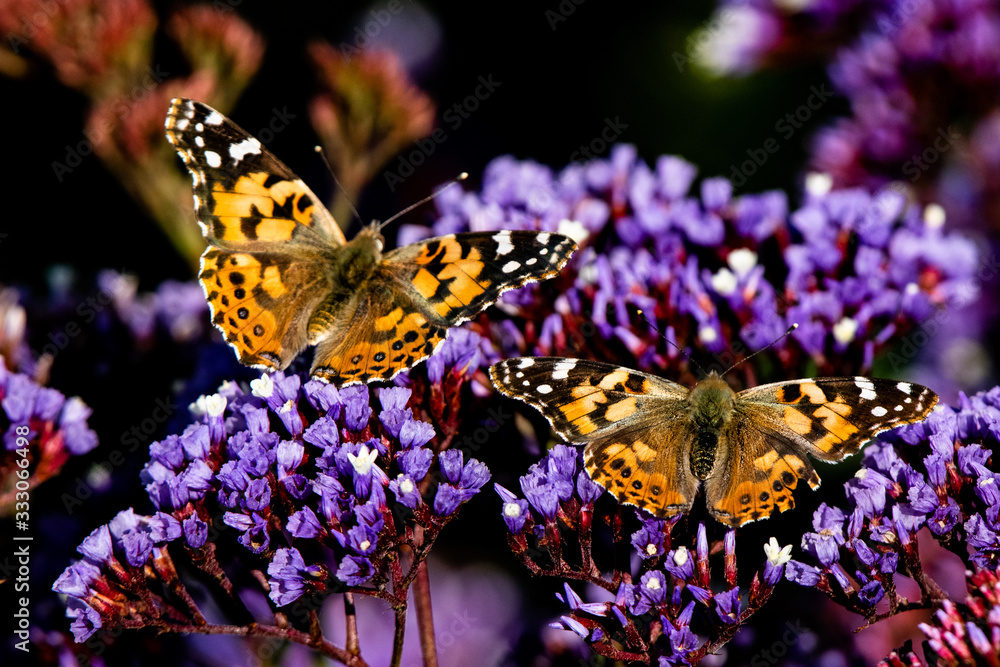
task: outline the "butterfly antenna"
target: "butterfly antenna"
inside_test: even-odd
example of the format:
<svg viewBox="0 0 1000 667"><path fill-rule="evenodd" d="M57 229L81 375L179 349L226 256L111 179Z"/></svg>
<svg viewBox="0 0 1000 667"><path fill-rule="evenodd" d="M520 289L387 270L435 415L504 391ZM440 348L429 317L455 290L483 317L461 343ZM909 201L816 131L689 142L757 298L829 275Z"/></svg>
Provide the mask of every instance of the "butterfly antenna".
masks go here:
<svg viewBox="0 0 1000 667"><path fill-rule="evenodd" d="M637 308L638 313L647 323L651 327L670 345L676 349L704 375L708 374L688 353L668 338L667 338L665 334L659 330L655 323L646 318L644 311L641 309Z"/></svg>
<svg viewBox="0 0 1000 667"><path fill-rule="evenodd" d="M379 231L390 223L416 208L437 197L448 188L468 178L468 172L463 172L445 184L432 194L405 208L378 225Z"/></svg>
<svg viewBox="0 0 1000 667"><path fill-rule="evenodd" d="M765 351L776 344L789 335L800 326L796 323L793 323L784 334L783 334L766 346L752 353L748 356L733 364L720 375L720 377L724 375L737 366L747 361L757 354Z"/></svg>
<svg viewBox="0 0 1000 667"><path fill-rule="evenodd" d="M342 193L346 201L354 215L363 226L364 222L350 198L350 196L337 177L331 164L325 152L321 146L317 145L313 148L321 157L328 169L337 187Z"/></svg>

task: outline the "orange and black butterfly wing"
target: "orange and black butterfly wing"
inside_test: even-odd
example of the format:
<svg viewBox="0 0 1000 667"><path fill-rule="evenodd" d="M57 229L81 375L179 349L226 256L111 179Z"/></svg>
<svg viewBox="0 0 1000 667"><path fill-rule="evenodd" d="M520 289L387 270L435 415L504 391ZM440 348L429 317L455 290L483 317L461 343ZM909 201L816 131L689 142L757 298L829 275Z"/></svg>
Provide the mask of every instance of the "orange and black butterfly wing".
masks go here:
<svg viewBox="0 0 1000 667"><path fill-rule="evenodd" d="M912 383L864 377L828 377L763 385L739 392L733 417L724 435L727 443L718 450L727 455L704 484L710 512L720 521L736 526L769 516L776 507L780 512L795 507L792 492L800 479L817 489L821 481L807 458L808 454L827 461L838 461L854 453L881 431L925 419L939 399L930 389Z"/></svg>
<svg viewBox="0 0 1000 667"><path fill-rule="evenodd" d="M429 239L386 253L365 287L344 311L328 338L317 346L313 371L317 376L339 385L391 378L429 356L445 340L449 328L469 319L496 301L504 291L551 277L563 267L577 247L569 237L553 233L529 231L502 231L485 233L467 233Z"/></svg>
<svg viewBox="0 0 1000 667"><path fill-rule="evenodd" d="M189 99L173 99L165 122L166 136L186 164L193 181L195 216L209 245L202 257L199 276L215 323L244 364L271 369L284 368L310 342L307 327L312 312L332 288L327 270L332 252L345 243L344 236L328 211L306 185L255 138L211 107Z"/></svg>
<svg viewBox="0 0 1000 667"><path fill-rule="evenodd" d="M585 443L584 460L586 470L593 480L603 486L622 503L634 505L661 518L688 511L696 497L699 481L690 470L689 455L695 434L687 404L688 390L682 386L654 376L609 364L574 359L525 357L505 360L492 366L490 372L494 384L502 393L525 402L541 411L559 435L569 442Z"/></svg>

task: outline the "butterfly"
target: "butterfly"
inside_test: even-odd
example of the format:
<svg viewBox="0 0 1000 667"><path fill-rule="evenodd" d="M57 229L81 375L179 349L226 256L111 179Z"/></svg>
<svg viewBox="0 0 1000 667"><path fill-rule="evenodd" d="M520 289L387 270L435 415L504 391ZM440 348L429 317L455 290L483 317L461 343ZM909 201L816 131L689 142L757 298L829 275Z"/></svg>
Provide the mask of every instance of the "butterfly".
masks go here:
<svg viewBox="0 0 1000 667"><path fill-rule="evenodd" d="M610 364L566 358L524 357L505 360L490 367L491 379L499 391L539 409L559 435L568 442L585 443L584 462L588 475L623 503L636 506L662 519L689 511L702 485L710 515L733 528L769 516L775 508L783 512L794 507L793 489L803 479L816 490L821 482L807 456L834 462L854 453L879 432L925 419L939 399L933 391L913 383L866 377L824 377L767 384L736 392L714 371L690 389L662 378Z"/></svg>
<svg viewBox="0 0 1000 667"><path fill-rule="evenodd" d="M195 215L209 246L202 256L199 276L215 323L243 364L265 369L284 369L307 345L316 345L311 375L339 386L388 379L431 355L445 339L449 328L468 320L497 300L502 292L556 275L577 248L572 238L551 232L509 231L458 234L428 239L386 252L377 223L362 230L348 243L333 217L305 183L252 136L213 108L190 99L174 98L165 121L166 136L192 174Z"/></svg>

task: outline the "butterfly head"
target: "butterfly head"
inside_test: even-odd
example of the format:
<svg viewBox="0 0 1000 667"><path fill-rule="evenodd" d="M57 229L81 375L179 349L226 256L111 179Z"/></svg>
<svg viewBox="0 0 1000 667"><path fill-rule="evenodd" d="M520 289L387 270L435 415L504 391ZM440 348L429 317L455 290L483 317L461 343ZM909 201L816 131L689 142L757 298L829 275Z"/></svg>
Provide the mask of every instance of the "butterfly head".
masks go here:
<svg viewBox="0 0 1000 667"><path fill-rule="evenodd" d="M372 274L375 268L382 260L382 251L384 247L384 239L374 226L364 227L348 244L341 248L335 256L335 269L336 279L341 284L353 286L361 286Z"/></svg>
<svg viewBox="0 0 1000 667"><path fill-rule="evenodd" d="M730 386L713 370L709 375L695 385L689 395L688 400L692 410L692 417L699 427L716 429L724 427L729 421L732 415L736 399L736 394Z"/></svg>

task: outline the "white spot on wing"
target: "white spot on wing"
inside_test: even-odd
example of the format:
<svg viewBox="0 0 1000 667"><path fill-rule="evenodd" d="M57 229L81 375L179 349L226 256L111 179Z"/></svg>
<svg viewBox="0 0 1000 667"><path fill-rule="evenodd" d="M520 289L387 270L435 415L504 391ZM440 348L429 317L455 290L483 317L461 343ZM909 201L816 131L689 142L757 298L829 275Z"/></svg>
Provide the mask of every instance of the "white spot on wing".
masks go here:
<svg viewBox="0 0 1000 667"><path fill-rule="evenodd" d="M205 151L204 156L206 161L211 167L216 168L221 167L221 158L217 152L211 151Z"/></svg>
<svg viewBox="0 0 1000 667"><path fill-rule="evenodd" d="M552 379L557 379L559 380L566 379L568 375L568 371L571 370L576 366L576 359L571 359L569 360L561 361L555 364L553 373L552 374Z"/></svg>
<svg viewBox="0 0 1000 667"><path fill-rule="evenodd" d="M223 123L224 118L218 111L212 110L210 114L208 114L204 120L204 123L210 125L219 125Z"/></svg>
<svg viewBox="0 0 1000 667"><path fill-rule="evenodd" d="M872 415L876 417L882 417L886 415L888 411L883 406L877 406L871 410Z"/></svg>
<svg viewBox="0 0 1000 667"><path fill-rule="evenodd" d="M542 245L547 245L550 238L550 234L546 232L541 232L536 237L538 242Z"/></svg>
<svg viewBox="0 0 1000 667"><path fill-rule="evenodd" d="M868 389L862 389L859 397L863 400L874 400L877 396L876 392L872 390Z"/></svg>
<svg viewBox="0 0 1000 667"><path fill-rule="evenodd" d="M229 148L229 155L237 161L241 160L248 154L261 154L261 145L259 141L253 137L249 137L241 142L236 144L232 144Z"/></svg>
<svg viewBox="0 0 1000 667"><path fill-rule="evenodd" d="M507 254L515 248L510 241L510 231L500 231L492 237L493 239L498 245L496 252L498 256Z"/></svg>
<svg viewBox="0 0 1000 667"><path fill-rule="evenodd" d="M175 127L178 130L182 131L186 129L189 123L188 119L181 118L177 120Z"/></svg>
<svg viewBox="0 0 1000 667"><path fill-rule="evenodd" d="M537 264L537 258L531 258L526 261L526 265L530 266L535 264L536 262Z"/></svg>
<svg viewBox="0 0 1000 667"><path fill-rule="evenodd" d="M906 394L910 394L912 387L911 383L903 382L899 382L896 386L898 390Z"/></svg>
<svg viewBox="0 0 1000 667"><path fill-rule="evenodd" d="M521 359L519 365L518 363L518 368L526 368L532 366L534 363L534 359L526 357Z"/></svg>
<svg viewBox="0 0 1000 667"><path fill-rule="evenodd" d="M502 271L505 273L509 273L517 269L521 266L520 262L515 261L511 260L502 267Z"/></svg>
<svg viewBox="0 0 1000 667"><path fill-rule="evenodd" d="M201 148L203 148L205 144L203 137L199 135L195 137L194 141L197 146Z"/></svg>
<svg viewBox="0 0 1000 667"><path fill-rule="evenodd" d="M546 394L550 393L552 391L552 387L547 384L542 384L537 387L537 390L539 393Z"/></svg>

